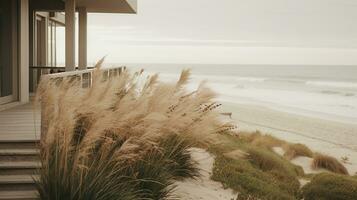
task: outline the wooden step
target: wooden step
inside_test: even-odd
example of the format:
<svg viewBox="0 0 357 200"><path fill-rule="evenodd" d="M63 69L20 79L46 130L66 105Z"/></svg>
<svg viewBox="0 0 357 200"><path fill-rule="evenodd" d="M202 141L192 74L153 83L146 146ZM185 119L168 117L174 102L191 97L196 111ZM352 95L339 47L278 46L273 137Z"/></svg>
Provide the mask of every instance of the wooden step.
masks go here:
<svg viewBox="0 0 357 200"><path fill-rule="evenodd" d="M30 149L0 149L0 155L15 155L13 156L20 155L38 155L40 151L38 149L32 148L28 148Z"/></svg>
<svg viewBox="0 0 357 200"><path fill-rule="evenodd" d="M40 162L36 161L1 161L0 164L0 175L33 175L37 173L40 167Z"/></svg>
<svg viewBox="0 0 357 200"><path fill-rule="evenodd" d="M36 169L40 167L40 162L36 161L4 161L6 162L1 161L0 164L0 169Z"/></svg>
<svg viewBox="0 0 357 200"><path fill-rule="evenodd" d="M0 140L0 149L38 149L39 147L39 140L16 140L8 139L10 140L5 139L1 139L3 140Z"/></svg>
<svg viewBox="0 0 357 200"><path fill-rule="evenodd" d="M0 175L0 184L14 184L27 183L31 183L33 184L35 180L38 180L39 176L37 175Z"/></svg>
<svg viewBox="0 0 357 200"><path fill-rule="evenodd" d="M0 200L37 200L39 199L38 194L39 193L35 190L31 190L25 191L18 190L20 191L0 191Z"/></svg>
<svg viewBox="0 0 357 200"><path fill-rule="evenodd" d="M35 175L34 176L30 175L0 175L0 191L25 190L35 190L36 188L35 184L35 180L38 180L39 176Z"/></svg>
<svg viewBox="0 0 357 200"><path fill-rule="evenodd" d="M0 149L0 162L7 161L38 161L39 159L39 152L41 152L37 149L29 148L31 149Z"/></svg>

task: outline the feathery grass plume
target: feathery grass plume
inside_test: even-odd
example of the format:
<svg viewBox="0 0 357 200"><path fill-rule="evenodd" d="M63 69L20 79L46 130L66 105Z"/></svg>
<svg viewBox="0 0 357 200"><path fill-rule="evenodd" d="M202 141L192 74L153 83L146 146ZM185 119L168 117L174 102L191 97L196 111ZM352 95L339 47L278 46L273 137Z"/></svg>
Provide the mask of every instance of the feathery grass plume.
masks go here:
<svg viewBox="0 0 357 200"><path fill-rule="evenodd" d="M172 199L173 181L177 179L194 178L198 176L196 165L192 160L188 149L192 145L186 141L196 141L203 144L212 140L213 136L217 131L228 127L219 121L219 114L214 109L220 105L213 101L215 94L202 83L194 92L188 92L185 87L189 79L190 70L184 70L176 83L163 83L158 81L158 75L149 76L144 83L140 84L143 75L142 71L133 74L124 69L117 77L109 76L101 67L102 59L96 66L92 74L91 87L84 89L78 77L65 77L53 79L45 76L41 81L38 90L37 98L41 103L43 113L42 118L45 124L41 146L41 159L42 167L40 171L41 177L37 184L41 199L105 200L118 199L122 200L141 199Z"/></svg>
<svg viewBox="0 0 357 200"><path fill-rule="evenodd" d="M317 169L320 168L325 169L332 172L342 174L346 174L347 176L348 172L346 168L345 168L343 164L340 163L337 159L330 156L317 153L317 154L314 155L313 160L311 165L313 169Z"/></svg>

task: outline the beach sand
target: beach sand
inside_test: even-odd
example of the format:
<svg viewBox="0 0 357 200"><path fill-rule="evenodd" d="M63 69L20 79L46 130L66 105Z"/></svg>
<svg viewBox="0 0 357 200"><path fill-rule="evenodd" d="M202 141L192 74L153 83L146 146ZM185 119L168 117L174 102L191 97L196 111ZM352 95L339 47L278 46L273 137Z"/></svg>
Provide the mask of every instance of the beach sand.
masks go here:
<svg viewBox="0 0 357 200"><path fill-rule="evenodd" d="M315 152L323 153L334 157L339 160L345 156L349 159L347 164L344 164L352 176L357 173L357 121L356 124L347 122L345 123L337 121L296 114L275 110L262 106L246 104L236 104L223 102L222 112L232 112L232 120L238 124L238 129L241 131L254 131L258 130L289 142L297 143L301 143L306 145Z"/></svg>
<svg viewBox="0 0 357 200"><path fill-rule="evenodd" d="M200 200L198 199L207 200L231 200L236 198L237 194L233 190L229 189L224 189L221 183L211 180L210 177L212 173L214 159L213 155L207 152L206 150L198 148L192 148L191 151L192 158L198 163L198 167L200 171L201 176L195 180L190 179L183 181L179 181L175 183L176 186L174 195L176 195L179 199L190 200Z"/></svg>

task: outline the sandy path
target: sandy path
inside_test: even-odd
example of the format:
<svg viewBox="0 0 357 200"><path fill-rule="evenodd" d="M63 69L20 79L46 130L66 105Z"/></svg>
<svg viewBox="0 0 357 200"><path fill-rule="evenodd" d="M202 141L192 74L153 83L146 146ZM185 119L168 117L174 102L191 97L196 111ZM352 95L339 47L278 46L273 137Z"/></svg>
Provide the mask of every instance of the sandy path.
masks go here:
<svg viewBox="0 0 357 200"><path fill-rule="evenodd" d="M201 170L201 177L196 180L188 180L180 182L176 182L176 186L177 186L176 190L175 195L179 197L179 199L188 200L200 200L198 199L207 200L230 200L235 199L237 195L230 189L224 189L221 183L211 180L210 177L213 169L214 157L206 151L202 149L196 148L192 148L192 156L194 160L198 162L198 166Z"/></svg>
<svg viewBox="0 0 357 200"><path fill-rule="evenodd" d="M274 110L261 106L226 103L223 104L222 112L232 112L234 121L238 122L239 129L243 131L251 131L260 130L287 141L292 142L305 144L314 151L324 153L335 157L339 159L343 156L348 156L350 164L345 164L345 166L352 175L357 172L357 124L345 123L329 120L310 117Z"/></svg>

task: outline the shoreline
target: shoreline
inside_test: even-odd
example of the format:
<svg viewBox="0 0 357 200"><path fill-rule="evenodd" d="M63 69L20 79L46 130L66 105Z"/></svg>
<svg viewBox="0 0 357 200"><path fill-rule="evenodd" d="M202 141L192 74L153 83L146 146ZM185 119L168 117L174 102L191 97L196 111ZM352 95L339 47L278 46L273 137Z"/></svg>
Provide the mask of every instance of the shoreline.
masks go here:
<svg viewBox="0 0 357 200"><path fill-rule="evenodd" d="M220 98L216 99L220 102L224 102L226 104L232 104L236 105L236 104L252 106L268 108L272 110L290 114L313 118L316 119L320 119L328 121L339 122L339 123L355 125L357 126L357 116L355 117L340 115L333 114L329 112L320 112L314 111L310 109L304 109L300 107L295 107L277 104L276 103L261 101L257 101L256 99L252 99L244 97L239 97L238 99L236 98Z"/></svg>
<svg viewBox="0 0 357 200"><path fill-rule="evenodd" d="M254 131L258 130L265 133L293 143L301 143L307 145L311 150L329 155L339 159L345 155L349 158L349 163L344 165L352 176L357 172L357 124L346 123L291 113L273 109L263 106L226 102L222 102L223 104L221 110L224 112L232 112L232 120L238 123L238 131Z"/></svg>

